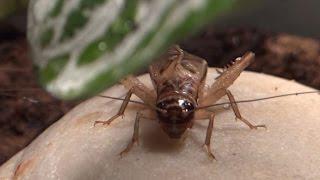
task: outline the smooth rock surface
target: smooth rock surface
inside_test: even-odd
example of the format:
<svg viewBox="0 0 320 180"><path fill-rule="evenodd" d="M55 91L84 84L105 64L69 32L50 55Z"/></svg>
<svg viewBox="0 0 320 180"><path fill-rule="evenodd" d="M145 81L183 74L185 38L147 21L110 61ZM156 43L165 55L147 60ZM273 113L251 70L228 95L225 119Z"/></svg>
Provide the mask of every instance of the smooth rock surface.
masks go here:
<svg viewBox="0 0 320 180"><path fill-rule="evenodd" d="M266 124L268 129L251 130L239 121L235 122L232 110L221 111L216 117L215 125L212 140L212 149L218 161L210 160L202 146L204 142L208 120L197 121L193 128L185 134L185 138L179 141L167 138L156 121L148 120L141 120L140 129L140 145L135 147L121 159L118 154L126 147L132 136L135 114L142 106L131 104L126 110L124 119L119 118L107 128L100 125L93 126L95 120L106 120L118 111L121 101L106 99L98 97L90 99L78 106L49 128L27 147L0 167L0 179L101 179L134 179L138 180L149 179L231 179L320 179L320 96L315 94L279 98L272 100L238 104L243 117L255 124ZM244 72L230 88L237 100L257 98L287 93L314 90L297 83L266 75L248 72ZM122 85L117 85L107 90L103 94L117 97L122 96L127 92ZM212 83L216 75L214 69L210 69L207 79ZM151 83L148 74L140 78L151 87ZM226 101L225 97L221 101Z"/></svg>

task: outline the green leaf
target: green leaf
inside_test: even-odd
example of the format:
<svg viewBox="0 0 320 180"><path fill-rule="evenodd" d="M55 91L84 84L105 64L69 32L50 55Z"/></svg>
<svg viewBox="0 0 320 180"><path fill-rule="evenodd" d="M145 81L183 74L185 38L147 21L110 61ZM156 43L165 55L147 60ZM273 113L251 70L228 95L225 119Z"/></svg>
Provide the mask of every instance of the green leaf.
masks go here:
<svg viewBox="0 0 320 180"><path fill-rule="evenodd" d="M119 79L128 74L136 71L142 67L148 65L154 57L158 55L173 43L194 31L221 13L229 9L234 4L235 0L169 0L163 1L153 0L50 0L31 0L29 10L28 38L32 48L34 61L39 71L41 83L52 93L60 98L71 99L91 96L116 83Z"/></svg>

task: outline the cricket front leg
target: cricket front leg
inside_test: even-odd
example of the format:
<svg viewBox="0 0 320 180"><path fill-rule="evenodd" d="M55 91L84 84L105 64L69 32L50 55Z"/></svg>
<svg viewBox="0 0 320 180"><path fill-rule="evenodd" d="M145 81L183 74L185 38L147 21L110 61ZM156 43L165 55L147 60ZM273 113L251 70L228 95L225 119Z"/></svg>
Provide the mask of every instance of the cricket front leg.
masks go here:
<svg viewBox="0 0 320 180"><path fill-rule="evenodd" d="M211 159L216 159L213 153L212 152L210 145L211 145L211 139L213 130L214 120L214 113L206 111L207 110L201 110L196 113L195 118L197 120L204 119L208 119L209 117L209 123L207 128L205 142L203 146L206 150L208 154Z"/></svg>
<svg viewBox="0 0 320 180"><path fill-rule="evenodd" d="M122 151L121 150L120 154L119 154L121 158L127 153L131 150L134 145L137 144L139 145L139 127L140 121L142 118L150 120L157 120L153 118L156 116L155 115L155 113L149 109L145 108L146 109L140 110L141 111L137 112L136 117L134 124L134 129L133 134L131 140L128 144L126 148Z"/></svg>
<svg viewBox="0 0 320 180"><path fill-rule="evenodd" d="M123 155L129 152L135 143L139 144L139 124L140 120L143 116L142 113L138 112L136 116L136 117L134 125L134 130L133 135L130 142L129 143L125 149L120 153L120 157L123 157Z"/></svg>
<svg viewBox="0 0 320 180"><path fill-rule="evenodd" d="M211 114L209 121L209 123L207 129L205 142L204 147L205 147L208 154L210 158L215 159L216 159L211 150L210 144L211 142L211 138L213 129L214 119L214 114Z"/></svg>
<svg viewBox="0 0 320 180"><path fill-rule="evenodd" d="M130 89L127 94L117 114L110 118L109 120L105 121L95 121L94 123L94 127L96 124L109 125L110 125L112 121L113 121L120 116L123 116L125 110L129 102L133 92L133 89Z"/></svg>
<svg viewBox="0 0 320 180"><path fill-rule="evenodd" d="M133 94L134 94L139 97L142 101L151 107L153 107L155 102L156 96L154 92L147 87L135 77L131 76L129 76L124 79L120 82L128 89L130 89L129 90L117 114L110 118L109 120L105 121L95 121L94 125L99 124L108 125L120 116L122 116L129 102L132 95Z"/></svg>
<svg viewBox="0 0 320 180"><path fill-rule="evenodd" d="M127 89L131 89L133 94L134 94L139 97L142 101L148 105L148 106L153 107L156 101L156 95L155 91L154 91L149 88L144 84L137 78L133 76L129 76L121 80L121 82Z"/></svg>
<svg viewBox="0 0 320 180"><path fill-rule="evenodd" d="M241 116L240 112L233 95L232 94L229 90L226 90L226 93L228 97L231 104L231 106L236 117L236 119L238 119L245 123L250 129L256 129L260 127L266 128L266 125L254 125L252 124L247 120Z"/></svg>

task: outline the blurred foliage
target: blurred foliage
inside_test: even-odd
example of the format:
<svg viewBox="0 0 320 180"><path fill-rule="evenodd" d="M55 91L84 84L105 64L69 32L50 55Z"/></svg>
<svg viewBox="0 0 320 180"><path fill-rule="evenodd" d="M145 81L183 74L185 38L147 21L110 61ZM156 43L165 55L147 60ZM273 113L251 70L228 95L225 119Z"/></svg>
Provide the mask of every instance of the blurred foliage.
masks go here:
<svg viewBox="0 0 320 180"><path fill-rule="evenodd" d="M187 0L183 1L169 0L163 1L153 0L149 1L133 0L118 1L114 0L32 0L30 2L28 27L28 36L33 52L33 59L38 70L40 81L46 89L56 96L65 99L83 98L94 95L111 86L127 75L135 72L150 63L152 59L164 51L172 44L189 34L228 10L235 4L236 0Z"/></svg>
<svg viewBox="0 0 320 180"><path fill-rule="evenodd" d="M1 21L21 10L25 10L26 9L28 4L28 0L0 0L0 21Z"/></svg>

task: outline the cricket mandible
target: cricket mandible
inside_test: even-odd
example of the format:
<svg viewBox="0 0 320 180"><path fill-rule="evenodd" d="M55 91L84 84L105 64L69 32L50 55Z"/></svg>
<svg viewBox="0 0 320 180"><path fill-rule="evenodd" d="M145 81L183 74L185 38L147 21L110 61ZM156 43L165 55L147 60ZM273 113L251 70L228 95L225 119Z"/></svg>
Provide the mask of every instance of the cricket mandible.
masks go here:
<svg viewBox="0 0 320 180"><path fill-rule="evenodd" d="M154 86L154 90L147 87L135 77L128 76L120 82L129 90L120 108L118 113L106 121L95 121L95 124L99 124L108 125L120 116L122 116L130 100L131 95L134 94L142 100L146 104L147 110L151 111L155 114L160 126L169 137L175 139L180 138L185 131L193 126L194 121L200 120L209 119L204 146L210 158L215 159L210 147L211 135L212 135L215 113L203 107L216 103L221 98L226 95L230 101L231 107L237 119L243 122L251 129L256 129L260 127L266 128L266 125L252 125L249 121L242 117L234 98L232 94L228 89L238 77L243 70L253 61L254 55L251 51L240 57L235 59L230 65L225 68L211 85L205 88L205 84L208 66L205 60L182 50L179 46L174 45L154 63L149 68L149 73ZM143 110L137 113L134 125L134 130L132 138L128 145L120 154L121 156L125 153L129 152L133 145L138 142L139 134L139 125L140 119L144 117Z"/></svg>

